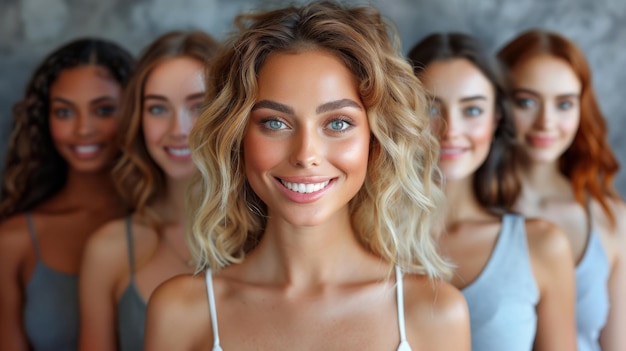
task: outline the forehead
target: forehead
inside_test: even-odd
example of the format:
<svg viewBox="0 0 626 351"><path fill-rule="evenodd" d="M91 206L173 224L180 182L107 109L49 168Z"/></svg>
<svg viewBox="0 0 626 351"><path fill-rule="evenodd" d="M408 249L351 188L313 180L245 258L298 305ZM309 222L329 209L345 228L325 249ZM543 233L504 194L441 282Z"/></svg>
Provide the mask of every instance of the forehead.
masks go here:
<svg viewBox="0 0 626 351"><path fill-rule="evenodd" d="M102 67L93 65L86 65L62 70L55 81L50 85L50 93L51 97L62 97L66 99L78 101L81 100L89 100L103 96L110 96L115 98L119 96L121 92L121 85L115 80L114 80L106 69Z"/></svg>
<svg viewBox="0 0 626 351"><path fill-rule="evenodd" d="M479 95L489 97L494 95L494 90L493 85L480 69L468 60L460 59L438 60L429 64L420 76L429 92L437 97L445 99L451 99L475 96Z"/></svg>
<svg viewBox="0 0 626 351"><path fill-rule="evenodd" d="M144 94L176 95L184 93L204 91L203 68L202 63L195 59L188 57L177 57L164 60L155 66L149 74L145 82L144 89Z"/></svg>
<svg viewBox="0 0 626 351"><path fill-rule="evenodd" d="M293 99L300 97L316 98L323 100L336 99L338 95L348 95L353 98L358 97L358 82L352 73L337 56L327 51L319 49L312 49L295 52L277 52L270 54L260 69L258 75L258 87L257 100L272 97L280 99Z"/></svg>
<svg viewBox="0 0 626 351"><path fill-rule="evenodd" d="M511 75L515 88L530 90L540 94L547 95L576 94L580 92L581 88L581 83L574 71L567 61L557 57L545 54L530 56L521 61L511 69Z"/></svg>

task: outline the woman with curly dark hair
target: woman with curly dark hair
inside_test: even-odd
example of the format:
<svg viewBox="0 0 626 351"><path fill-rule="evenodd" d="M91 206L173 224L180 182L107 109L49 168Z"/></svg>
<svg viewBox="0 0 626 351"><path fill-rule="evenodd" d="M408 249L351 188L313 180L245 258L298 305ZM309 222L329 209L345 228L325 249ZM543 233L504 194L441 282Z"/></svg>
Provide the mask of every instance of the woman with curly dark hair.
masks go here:
<svg viewBox="0 0 626 351"><path fill-rule="evenodd" d="M119 153L116 141L119 119L118 111L122 90L132 70L133 58L128 52L114 43L102 39L86 38L73 41L57 49L44 59L35 71L27 87L24 99L14 106L14 126L9 145L0 205L0 274L0 350L71 350L77 348L78 322L77 275L85 243L90 233L105 222L124 215L126 211L110 179L111 166Z"/></svg>

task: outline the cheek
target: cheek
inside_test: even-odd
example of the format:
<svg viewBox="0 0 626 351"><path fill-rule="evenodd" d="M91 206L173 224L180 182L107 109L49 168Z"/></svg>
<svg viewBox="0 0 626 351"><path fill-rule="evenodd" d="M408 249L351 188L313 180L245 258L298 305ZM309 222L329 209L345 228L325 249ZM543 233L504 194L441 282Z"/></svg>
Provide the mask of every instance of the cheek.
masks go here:
<svg viewBox="0 0 626 351"><path fill-rule="evenodd" d="M146 145L149 149L154 146L159 144L160 141L167 132L167 121L164 119L143 118L142 123L142 127L145 141Z"/></svg>
<svg viewBox="0 0 626 351"><path fill-rule="evenodd" d="M513 120L515 129L518 136L523 135L531 128L533 121L535 117L533 113L529 111L517 110L513 110Z"/></svg>
<svg viewBox="0 0 626 351"><path fill-rule="evenodd" d="M52 140L56 143L60 141L65 138L69 137L72 133L72 127L70 121L59 121L61 120L51 118L49 121L49 127Z"/></svg>
<svg viewBox="0 0 626 351"><path fill-rule="evenodd" d="M114 139L118 133L120 121L116 118L106 118L108 119L103 119L100 124L100 131L102 132L106 139Z"/></svg>
<svg viewBox="0 0 626 351"><path fill-rule="evenodd" d="M474 144L477 147L484 147L488 149L492 141L495 129L495 123L494 118L490 118L487 122L487 120L482 123L478 123L470 127L468 133L470 134Z"/></svg>
<svg viewBox="0 0 626 351"><path fill-rule="evenodd" d="M335 143L328 148L327 153L329 160L337 166L345 169L346 173L357 177L362 180L365 178L369 159L369 148L370 138L369 133L356 136L353 138Z"/></svg>
<svg viewBox="0 0 626 351"><path fill-rule="evenodd" d="M564 133L572 136L573 137L576 133L579 127L580 121L580 114L579 110L574 110L566 116L562 120L560 124L560 128Z"/></svg>
<svg viewBox="0 0 626 351"><path fill-rule="evenodd" d="M244 135L243 144L244 162L247 178L250 179L254 179L256 175L264 172L274 167L287 157L284 150L286 150L288 146L280 141L274 140L270 141L265 138L259 137L253 133L247 133ZM267 151L271 149L271 153Z"/></svg>

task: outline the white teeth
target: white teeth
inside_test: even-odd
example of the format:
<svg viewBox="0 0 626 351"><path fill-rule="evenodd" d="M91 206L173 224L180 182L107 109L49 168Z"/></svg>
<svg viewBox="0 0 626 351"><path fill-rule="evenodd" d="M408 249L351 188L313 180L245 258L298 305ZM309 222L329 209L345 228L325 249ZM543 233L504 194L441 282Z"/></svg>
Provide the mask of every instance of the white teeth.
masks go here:
<svg viewBox="0 0 626 351"><path fill-rule="evenodd" d="M190 155L190 149L188 148L173 148L169 147L165 149L170 153L176 156L186 156Z"/></svg>
<svg viewBox="0 0 626 351"><path fill-rule="evenodd" d="M77 153L84 154L89 153L93 153L99 150L101 148L97 145L84 145L80 146L76 146L75 149Z"/></svg>
<svg viewBox="0 0 626 351"><path fill-rule="evenodd" d="M463 149L459 148L443 148L442 150L441 148L441 153L444 154L452 154L459 153L463 151Z"/></svg>
<svg viewBox="0 0 626 351"><path fill-rule="evenodd" d="M292 183L281 180L281 183L286 187L292 191L300 193L311 193L316 192L324 188L329 184L330 180L320 183Z"/></svg>

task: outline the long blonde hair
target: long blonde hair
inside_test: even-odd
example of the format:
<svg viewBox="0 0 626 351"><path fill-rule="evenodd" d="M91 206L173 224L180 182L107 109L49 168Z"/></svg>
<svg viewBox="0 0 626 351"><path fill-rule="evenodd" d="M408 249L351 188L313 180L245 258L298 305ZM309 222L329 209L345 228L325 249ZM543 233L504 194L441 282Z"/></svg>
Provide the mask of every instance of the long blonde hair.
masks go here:
<svg viewBox="0 0 626 351"><path fill-rule="evenodd" d="M439 173L437 168L438 144L430 130L426 109L427 101L422 87L405 58L401 55L396 32L382 18L379 12L370 6L346 7L334 2L323 1L259 13L239 16L236 21L240 29L213 65L207 85L208 104L189 136L192 156L199 170L192 183L188 221L191 247L199 263L199 269L211 268L217 270L229 264L242 262L247 252L258 244L266 224L266 208L247 183L243 163L242 140L257 90L257 73L270 53L320 48L337 56L359 81L359 94L367 110L372 137L367 173L364 184L350 204L353 226L362 245L376 255L391 263L399 264L403 271L438 277L449 273L449 265L437 254L433 228L441 220L440 211L444 197L438 185Z"/></svg>

